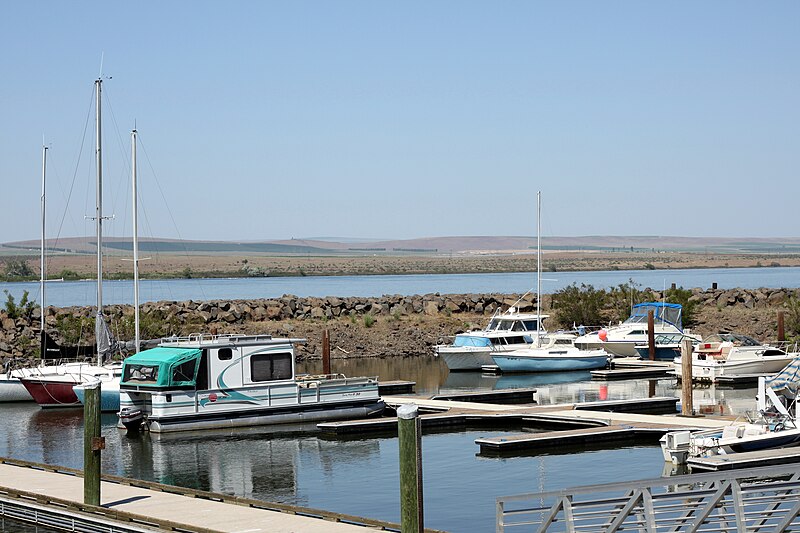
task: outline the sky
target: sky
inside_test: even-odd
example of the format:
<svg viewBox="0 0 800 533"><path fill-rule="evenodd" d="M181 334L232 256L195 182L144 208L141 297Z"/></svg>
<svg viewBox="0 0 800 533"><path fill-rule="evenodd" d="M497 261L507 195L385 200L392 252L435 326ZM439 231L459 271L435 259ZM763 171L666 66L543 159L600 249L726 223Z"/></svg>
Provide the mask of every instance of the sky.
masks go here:
<svg viewBox="0 0 800 533"><path fill-rule="evenodd" d="M0 65L0 243L40 237L41 145L48 144L47 237L92 235L95 198L93 80L103 74L104 210L107 236L131 236L130 129L139 130L140 236L234 241L323 237L390 239L460 235L535 235L537 190L542 192L542 231L546 236L665 235L700 237L797 237L796 207L800 192L800 2L791 2L408 1L54 2L3 2Z"/></svg>

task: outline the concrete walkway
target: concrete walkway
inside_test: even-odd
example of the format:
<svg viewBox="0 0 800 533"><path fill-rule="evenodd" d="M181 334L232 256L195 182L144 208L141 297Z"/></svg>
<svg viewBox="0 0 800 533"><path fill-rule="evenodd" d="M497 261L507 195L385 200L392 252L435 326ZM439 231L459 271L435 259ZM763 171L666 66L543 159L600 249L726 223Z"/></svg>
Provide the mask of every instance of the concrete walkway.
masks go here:
<svg viewBox="0 0 800 533"><path fill-rule="evenodd" d="M101 502L103 507L140 516L145 520L155 519L200 529L236 533L274 532L279 533L299 532L318 533L362 533L374 528L311 517L211 500L103 481L101 485ZM83 503L83 478L67 474L36 469L0 462L0 484L3 488L32 493L50 498Z"/></svg>

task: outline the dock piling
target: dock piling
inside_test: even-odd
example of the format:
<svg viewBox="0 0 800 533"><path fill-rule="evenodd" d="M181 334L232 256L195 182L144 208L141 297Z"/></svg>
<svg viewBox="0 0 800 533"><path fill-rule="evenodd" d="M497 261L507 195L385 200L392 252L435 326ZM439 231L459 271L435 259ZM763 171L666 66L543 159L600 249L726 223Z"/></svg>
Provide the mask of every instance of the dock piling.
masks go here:
<svg viewBox="0 0 800 533"><path fill-rule="evenodd" d="M330 346L330 334L328 328L323 331L322 347L323 373L325 375L331 375Z"/></svg>
<svg viewBox="0 0 800 533"><path fill-rule="evenodd" d="M401 510L401 527L402 533L420 533L424 532L421 438L421 423L417 404L407 404L400 406L397 410L398 426Z"/></svg>
<svg viewBox="0 0 800 533"><path fill-rule="evenodd" d="M649 359L653 362L656 358L655 336L654 331L654 310L650 309L648 312L648 345Z"/></svg>
<svg viewBox="0 0 800 533"><path fill-rule="evenodd" d="M101 455L101 451L105 446L104 439L101 435L100 403L101 383L97 379L97 383L85 384L84 397L84 503L88 505L100 506Z"/></svg>
<svg viewBox="0 0 800 533"><path fill-rule="evenodd" d="M684 338L681 343L681 362L682 366L681 371L682 395L681 400L682 405L681 410L683 416L693 416L692 365L692 343L690 338Z"/></svg>
<svg viewBox="0 0 800 533"><path fill-rule="evenodd" d="M784 342L785 340L784 314L784 310L779 310L777 314L777 328L778 342Z"/></svg>

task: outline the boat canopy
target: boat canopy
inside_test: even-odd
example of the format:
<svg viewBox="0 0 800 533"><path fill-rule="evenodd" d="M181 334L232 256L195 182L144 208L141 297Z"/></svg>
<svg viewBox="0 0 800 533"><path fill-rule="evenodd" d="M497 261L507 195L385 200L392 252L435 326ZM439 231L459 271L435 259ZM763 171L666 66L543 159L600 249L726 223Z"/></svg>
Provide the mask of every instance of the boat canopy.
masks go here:
<svg viewBox="0 0 800 533"><path fill-rule="evenodd" d="M664 321L682 330L682 306L678 304L658 302L648 302L634 305L630 316L624 323L638 323L647 322L649 310L654 310L654 317L656 321Z"/></svg>
<svg viewBox="0 0 800 533"><path fill-rule="evenodd" d="M124 360L121 383L121 387L170 388L183 388L195 386L197 373L202 353L200 349L188 348L172 348L159 346L128 357Z"/></svg>
<svg viewBox="0 0 800 533"><path fill-rule="evenodd" d="M800 388L800 357L797 357L779 372L771 377L766 378L766 385L772 388L776 393L780 393L787 398L794 399L798 396L798 392Z"/></svg>
<svg viewBox="0 0 800 533"><path fill-rule="evenodd" d="M467 335L456 335L454 341L453 346L460 347L491 347L491 339L484 337L473 336Z"/></svg>

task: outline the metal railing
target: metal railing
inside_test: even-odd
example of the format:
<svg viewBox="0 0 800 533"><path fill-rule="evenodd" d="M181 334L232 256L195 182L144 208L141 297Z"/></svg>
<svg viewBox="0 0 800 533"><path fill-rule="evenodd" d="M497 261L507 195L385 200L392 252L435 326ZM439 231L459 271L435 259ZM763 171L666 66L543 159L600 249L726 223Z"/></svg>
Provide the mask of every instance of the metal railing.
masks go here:
<svg viewBox="0 0 800 533"><path fill-rule="evenodd" d="M722 473L698 474L592 486L542 493L497 498L497 532L515 531L538 532L604 532L627 531L648 532L734 531L739 532L768 532L800 531L800 465L784 465Z"/></svg>

